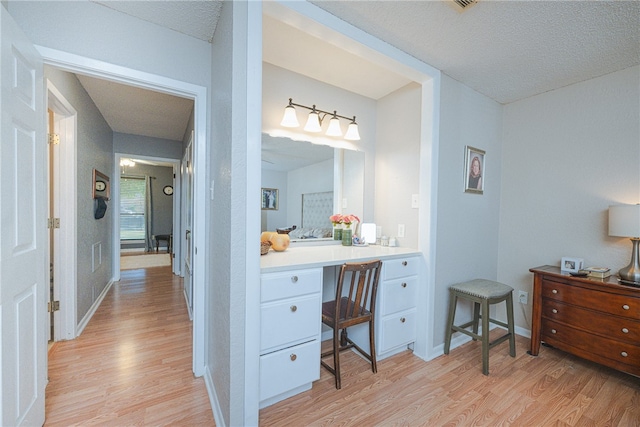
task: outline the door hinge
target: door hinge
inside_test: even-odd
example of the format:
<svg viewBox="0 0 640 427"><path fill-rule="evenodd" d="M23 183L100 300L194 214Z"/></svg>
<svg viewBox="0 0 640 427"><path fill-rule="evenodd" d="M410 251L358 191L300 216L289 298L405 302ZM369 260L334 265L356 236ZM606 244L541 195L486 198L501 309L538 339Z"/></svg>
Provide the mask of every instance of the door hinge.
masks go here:
<svg viewBox="0 0 640 427"><path fill-rule="evenodd" d="M60 227L60 218L49 218L47 221L47 227L50 229L59 229Z"/></svg>
<svg viewBox="0 0 640 427"><path fill-rule="evenodd" d="M50 313L61 310L60 309L60 302L58 301L49 301L48 304L48 312Z"/></svg>
<svg viewBox="0 0 640 427"><path fill-rule="evenodd" d="M60 137L59 135L54 133L50 133L49 135L48 133L48 142L49 144L56 145L60 144Z"/></svg>

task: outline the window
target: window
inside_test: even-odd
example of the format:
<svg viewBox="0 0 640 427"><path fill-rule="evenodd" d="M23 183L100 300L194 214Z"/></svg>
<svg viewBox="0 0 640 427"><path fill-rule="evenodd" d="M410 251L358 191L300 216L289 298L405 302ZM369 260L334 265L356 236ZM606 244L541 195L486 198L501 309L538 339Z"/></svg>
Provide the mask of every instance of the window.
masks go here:
<svg viewBox="0 0 640 427"><path fill-rule="evenodd" d="M120 177L120 240L146 240L145 227L145 211L146 187L144 178Z"/></svg>

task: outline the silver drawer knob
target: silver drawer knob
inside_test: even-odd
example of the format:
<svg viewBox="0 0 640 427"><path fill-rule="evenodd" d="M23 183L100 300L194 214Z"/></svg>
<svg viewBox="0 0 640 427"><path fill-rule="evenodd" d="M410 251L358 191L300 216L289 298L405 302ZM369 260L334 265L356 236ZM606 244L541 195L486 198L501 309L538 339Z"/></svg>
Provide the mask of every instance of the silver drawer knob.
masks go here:
<svg viewBox="0 0 640 427"><path fill-rule="evenodd" d="M552 313L557 314L558 312L558 310L554 308L553 310L552 308Z"/></svg>
<svg viewBox="0 0 640 427"><path fill-rule="evenodd" d="M622 332L626 334L630 332L629 331L627 328L622 328Z"/></svg>
<svg viewBox="0 0 640 427"><path fill-rule="evenodd" d="M557 294L559 292L555 289L553 289L552 292L553 294Z"/></svg>
<svg viewBox="0 0 640 427"><path fill-rule="evenodd" d="M295 361L297 359L297 355L295 354L291 354L290 356L290 360L293 361Z"/></svg>
<svg viewBox="0 0 640 427"><path fill-rule="evenodd" d="M403 266L407 266L408 264L408 262L407 261L403 261L402 264Z"/></svg>
<svg viewBox="0 0 640 427"><path fill-rule="evenodd" d="M629 305L624 304L622 307L624 310L628 310L630 309Z"/></svg>
<svg viewBox="0 0 640 427"><path fill-rule="evenodd" d="M296 312L297 310L297 306L295 305L294 305L290 306L291 313L292 312Z"/></svg>
<svg viewBox="0 0 640 427"><path fill-rule="evenodd" d="M621 352L621 356L623 357L627 357L628 356L627 352L623 352L625 351Z"/></svg>
<svg viewBox="0 0 640 427"><path fill-rule="evenodd" d="M552 329L551 332L552 334L556 334L558 332L554 329Z"/></svg>
<svg viewBox="0 0 640 427"><path fill-rule="evenodd" d="M400 322L403 323L405 323L406 320L403 316L401 319L400 317Z"/></svg>
<svg viewBox="0 0 640 427"><path fill-rule="evenodd" d="M292 283L296 283L298 280L298 276L292 276L291 279Z"/></svg>
<svg viewBox="0 0 640 427"><path fill-rule="evenodd" d="M406 288L407 287L407 283L402 283L401 286L402 288Z"/></svg>

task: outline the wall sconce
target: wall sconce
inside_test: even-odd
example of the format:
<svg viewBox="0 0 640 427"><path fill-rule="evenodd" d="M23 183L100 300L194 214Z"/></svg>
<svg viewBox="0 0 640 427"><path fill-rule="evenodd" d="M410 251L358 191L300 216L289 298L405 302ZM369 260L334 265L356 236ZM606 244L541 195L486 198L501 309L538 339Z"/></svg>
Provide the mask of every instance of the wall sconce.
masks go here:
<svg viewBox="0 0 640 427"><path fill-rule="evenodd" d="M617 205L609 207L609 236L628 237L631 239L633 245L631 263L619 271L620 278L625 282L630 282L637 285L640 284L640 252L639 248L640 242L640 204L634 205Z"/></svg>
<svg viewBox="0 0 640 427"><path fill-rule="evenodd" d="M304 131L316 133L321 132L322 121L328 116L330 116L329 126L326 132L327 136L341 137L342 133L339 117L350 121L346 134L344 135L344 139L349 140L360 140L358 128L356 121L356 117L351 118L340 115L334 110L333 113L315 108L315 104L311 107L306 106L292 102L292 98L289 98L289 103L285 108L285 110L281 125L285 127L300 127L297 117L295 107L298 107L310 110Z"/></svg>

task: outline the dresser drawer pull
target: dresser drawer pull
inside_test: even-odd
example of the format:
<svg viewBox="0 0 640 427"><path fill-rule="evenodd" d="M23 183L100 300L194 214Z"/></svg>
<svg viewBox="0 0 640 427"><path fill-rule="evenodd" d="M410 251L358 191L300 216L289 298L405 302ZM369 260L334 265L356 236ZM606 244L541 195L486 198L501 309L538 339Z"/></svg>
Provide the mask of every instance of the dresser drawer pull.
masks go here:
<svg viewBox="0 0 640 427"><path fill-rule="evenodd" d="M296 312L297 310L297 306L295 305L294 305L290 306L291 313L292 312Z"/></svg>
<svg viewBox="0 0 640 427"><path fill-rule="evenodd" d="M629 305L625 305L627 304L623 305L622 307L624 310L628 310L630 309Z"/></svg>
<svg viewBox="0 0 640 427"><path fill-rule="evenodd" d="M297 359L297 355L295 354L291 354L290 356L290 360L293 361L295 361Z"/></svg>
<svg viewBox="0 0 640 427"><path fill-rule="evenodd" d="M403 266L407 266L408 264L408 262L407 261L403 261L402 264Z"/></svg>
<svg viewBox="0 0 640 427"><path fill-rule="evenodd" d="M555 289L553 289L552 292L553 294L557 294L559 292Z"/></svg>
<svg viewBox="0 0 640 427"><path fill-rule="evenodd" d="M627 357L628 355L628 353L623 351L622 353L621 351L621 356L623 357Z"/></svg>
<svg viewBox="0 0 640 427"><path fill-rule="evenodd" d="M557 332L555 329L551 329L551 333L554 334L558 333Z"/></svg>
<svg viewBox="0 0 640 427"><path fill-rule="evenodd" d="M407 287L407 283L402 283L401 286L402 288L406 288Z"/></svg>
<svg viewBox="0 0 640 427"><path fill-rule="evenodd" d="M297 283L298 279L298 276L292 276L291 278L291 282L293 283Z"/></svg>
<svg viewBox="0 0 640 427"><path fill-rule="evenodd" d="M553 310L552 308L552 313L557 314L558 312L558 310L554 308Z"/></svg>
<svg viewBox="0 0 640 427"><path fill-rule="evenodd" d="M627 328L622 328L622 332L626 334L630 332L629 331Z"/></svg>
<svg viewBox="0 0 640 427"><path fill-rule="evenodd" d="M406 318L405 317L401 317L400 320L401 323L405 323L406 322Z"/></svg>

